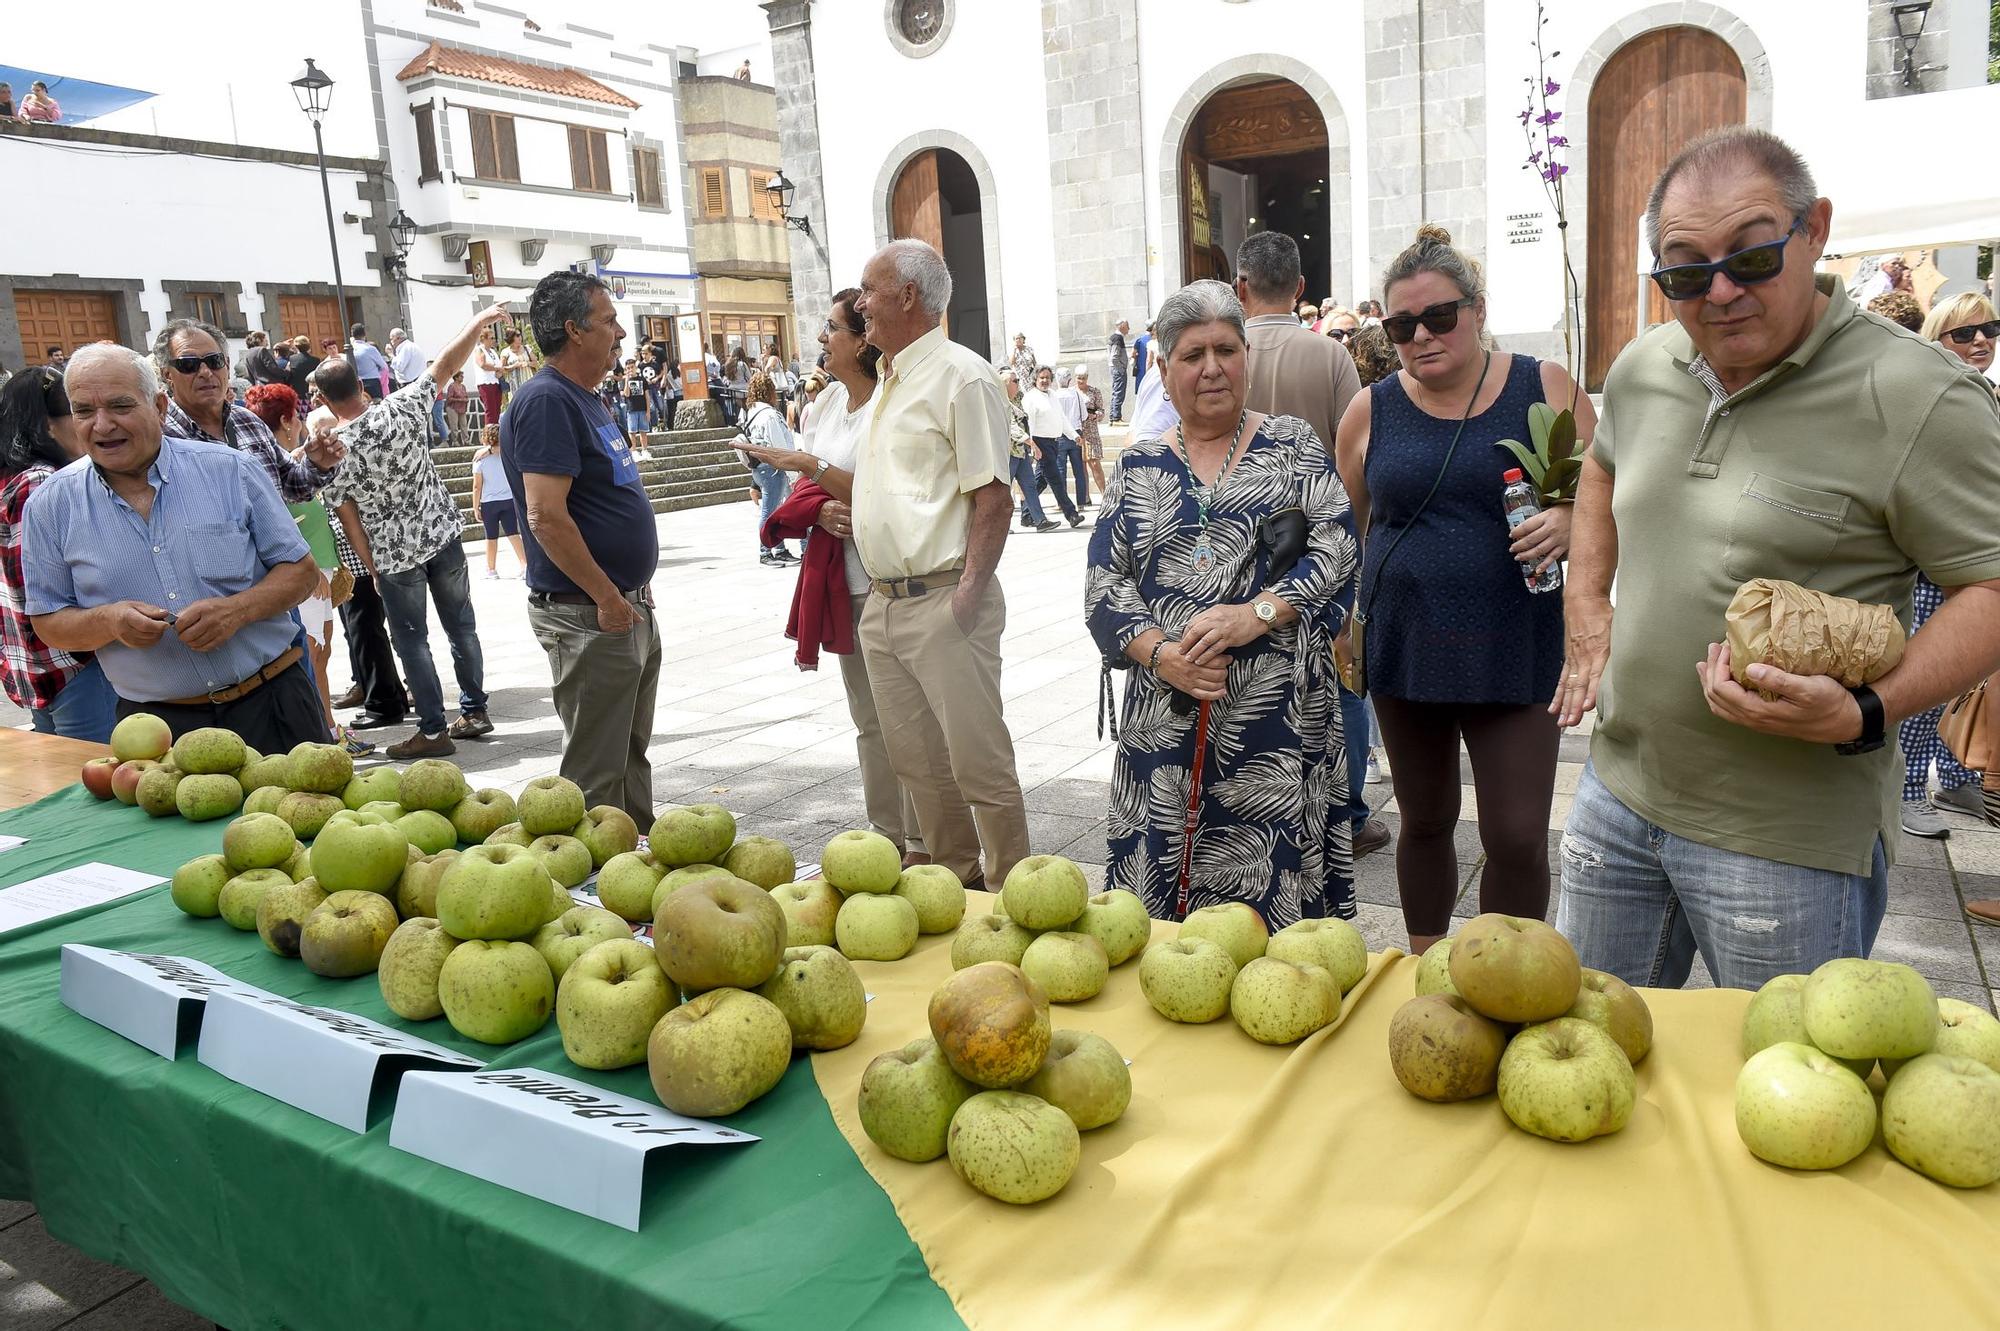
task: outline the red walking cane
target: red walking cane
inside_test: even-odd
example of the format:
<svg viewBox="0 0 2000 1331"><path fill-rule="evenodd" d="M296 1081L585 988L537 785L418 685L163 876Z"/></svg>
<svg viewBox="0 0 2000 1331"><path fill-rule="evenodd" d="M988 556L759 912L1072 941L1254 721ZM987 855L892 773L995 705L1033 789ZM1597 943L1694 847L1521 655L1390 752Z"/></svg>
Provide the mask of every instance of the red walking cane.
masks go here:
<svg viewBox="0 0 2000 1331"><path fill-rule="evenodd" d="M1211 700L1203 699L1199 704L1193 761L1190 771L1190 791L1185 821L1179 875L1176 919L1185 919L1189 909L1192 842L1199 820L1200 797L1211 706Z"/></svg>

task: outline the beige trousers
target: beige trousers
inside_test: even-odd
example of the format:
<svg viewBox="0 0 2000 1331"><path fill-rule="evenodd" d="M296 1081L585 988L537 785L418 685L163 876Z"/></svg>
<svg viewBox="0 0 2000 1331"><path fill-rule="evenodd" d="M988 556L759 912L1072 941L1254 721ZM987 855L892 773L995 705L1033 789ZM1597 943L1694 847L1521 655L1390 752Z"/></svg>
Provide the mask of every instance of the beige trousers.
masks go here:
<svg viewBox="0 0 2000 1331"><path fill-rule="evenodd" d="M898 601L871 594L863 613L859 636L889 759L915 807L917 820L932 858L969 883L981 877L981 846L985 850L984 883L997 892L1014 864L1029 853L1026 815L1000 694L1000 642L1006 619L1004 597L997 580L989 582L970 632L961 632L950 608L955 586ZM961 798L947 801L945 795L954 782Z"/></svg>
<svg viewBox="0 0 2000 1331"><path fill-rule="evenodd" d="M865 657L859 645L860 622L869 595L865 592L850 597L856 642L855 651L838 657L850 715L857 729L856 744L866 813L873 830L889 839L904 853L926 853L913 805L896 774L888 754L871 687ZM944 793L947 803L964 804L953 784Z"/></svg>

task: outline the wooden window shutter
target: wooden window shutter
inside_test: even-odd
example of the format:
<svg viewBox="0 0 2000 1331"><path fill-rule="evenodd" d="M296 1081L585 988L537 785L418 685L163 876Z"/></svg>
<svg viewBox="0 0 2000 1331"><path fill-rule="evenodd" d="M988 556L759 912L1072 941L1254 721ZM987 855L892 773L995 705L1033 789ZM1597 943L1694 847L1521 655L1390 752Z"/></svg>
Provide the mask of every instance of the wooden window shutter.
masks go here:
<svg viewBox="0 0 2000 1331"><path fill-rule="evenodd" d="M587 131L579 127L571 126L567 130L568 146L572 169L572 187L577 190L592 189L590 177L590 154Z"/></svg>
<svg viewBox="0 0 2000 1331"><path fill-rule="evenodd" d="M634 183L634 194L641 205L652 207L664 206L659 151L635 146L632 151L632 168Z"/></svg>
<svg viewBox="0 0 2000 1331"><path fill-rule="evenodd" d="M592 189L602 192L608 192L612 189L607 134L593 130L589 135L590 158L593 180Z"/></svg>
<svg viewBox="0 0 2000 1331"><path fill-rule="evenodd" d="M493 117L485 113L471 112L468 117L471 130L475 176L484 179L499 179L499 163L495 138Z"/></svg>
<svg viewBox="0 0 2000 1331"><path fill-rule="evenodd" d="M500 179L519 182L520 178L514 119L510 116L495 116L495 135L499 149Z"/></svg>
<svg viewBox="0 0 2000 1331"><path fill-rule="evenodd" d="M413 109L420 166L420 182L441 179L436 141L433 108L427 105Z"/></svg>
<svg viewBox="0 0 2000 1331"><path fill-rule="evenodd" d="M711 217L726 217L726 208L723 172L720 168L702 168L702 187L705 215Z"/></svg>

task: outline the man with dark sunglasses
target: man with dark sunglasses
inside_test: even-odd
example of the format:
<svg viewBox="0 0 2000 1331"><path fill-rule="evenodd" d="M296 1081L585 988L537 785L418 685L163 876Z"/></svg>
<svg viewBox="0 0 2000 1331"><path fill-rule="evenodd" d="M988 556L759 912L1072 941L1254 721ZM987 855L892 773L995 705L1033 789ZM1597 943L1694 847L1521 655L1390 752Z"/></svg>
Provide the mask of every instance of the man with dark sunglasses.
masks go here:
<svg viewBox="0 0 2000 1331"><path fill-rule="evenodd" d="M1675 318L1628 346L1612 368L1577 499L1565 603L1568 662L1552 711L1568 726L1601 709L1562 846L1562 897L1557 923L1588 964L1640 985L1682 985L1698 950L1717 984L1744 988L1871 950L1885 910L1903 774L1886 729L1968 688L2000 664L2000 420L1993 398L1952 358L1857 308L1837 280L1813 271L1826 246L1833 211L1795 151L1766 131L1737 126L1695 139L1665 170L1650 195L1645 226ZM1751 664L1745 688L1732 675L1724 612L1746 579L1785 580L1864 603L1890 603L1908 624L1916 569L1944 588L1948 601L1910 641L1898 664L1868 687Z"/></svg>
<svg viewBox="0 0 2000 1331"><path fill-rule="evenodd" d="M231 397L226 339L220 329L196 319L182 318L169 321L155 339L153 356L169 398L163 432L172 437L224 444L255 457L287 504L311 500L335 476L342 453L339 442L330 438L309 442L302 459L288 456L262 420Z"/></svg>

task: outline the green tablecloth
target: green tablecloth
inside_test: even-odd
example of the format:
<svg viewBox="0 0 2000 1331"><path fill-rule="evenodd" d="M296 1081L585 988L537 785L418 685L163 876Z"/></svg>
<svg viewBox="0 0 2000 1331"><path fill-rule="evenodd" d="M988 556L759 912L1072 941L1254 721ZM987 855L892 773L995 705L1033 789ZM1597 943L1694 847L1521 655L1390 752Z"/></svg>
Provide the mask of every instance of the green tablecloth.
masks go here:
<svg viewBox="0 0 2000 1331"><path fill-rule="evenodd" d="M232 1082L198 1063L191 1050L169 1063L66 1009L58 1000L59 946L71 942L192 957L267 990L369 1017L506 1066L539 1066L655 1102L644 1069L583 1074L564 1059L554 1022L535 1038L499 1051L458 1037L445 1022L405 1023L386 1010L373 977L328 981L268 952L256 936L181 915L162 889L0 937L0 1196L33 1200L53 1235L95 1256L148 1274L169 1297L236 1331L257 1327L316 1328L635 1326L941 1327L960 1323L883 1194L841 1136L803 1058L772 1093L728 1122L764 1139L746 1147L667 1150L648 1169L642 1230L633 1234L392 1149L387 1117L360 1136ZM188 857L219 850L222 825L156 819L74 789L0 817L0 831L31 839L0 858L0 887L91 860L167 875Z"/></svg>

